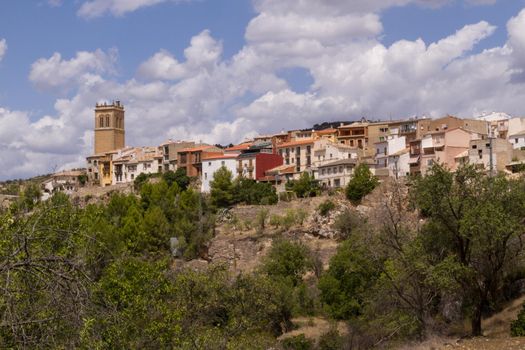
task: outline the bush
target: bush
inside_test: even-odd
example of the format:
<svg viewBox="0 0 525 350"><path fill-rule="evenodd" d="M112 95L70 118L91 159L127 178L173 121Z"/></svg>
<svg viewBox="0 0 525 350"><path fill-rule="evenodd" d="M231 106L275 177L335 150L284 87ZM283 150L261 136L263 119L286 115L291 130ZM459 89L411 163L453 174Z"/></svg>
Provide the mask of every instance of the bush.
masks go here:
<svg viewBox="0 0 525 350"><path fill-rule="evenodd" d="M313 197L317 196L320 192L320 187L319 189L318 181L314 179L314 177L309 175L307 172L301 173L300 180L293 180L287 183L286 184L286 189L292 191L300 198L304 198Z"/></svg>
<svg viewBox="0 0 525 350"><path fill-rule="evenodd" d="M148 174L142 173L135 178L134 183L134 188L136 191L140 191L143 184L147 181L149 177Z"/></svg>
<svg viewBox="0 0 525 350"><path fill-rule="evenodd" d="M359 214L348 209L346 209L336 217L332 227L335 230L339 233L341 239L347 239L350 235L353 229L357 227L361 224L363 219L359 215Z"/></svg>
<svg viewBox="0 0 525 350"><path fill-rule="evenodd" d="M330 200L326 200L320 204L318 208L319 214L324 217L325 217L337 206Z"/></svg>
<svg viewBox="0 0 525 350"><path fill-rule="evenodd" d="M329 331L321 336L319 340L318 347L317 345L318 350L338 350L343 349L344 344L344 340L335 327L332 327Z"/></svg>
<svg viewBox="0 0 525 350"><path fill-rule="evenodd" d="M264 231L265 227L266 220L268 219L269 214L269 210L265 208L262 208L257 214L255 222L256 226L258 232L261 233Z"/></svg>
<svg viewBox="0 0 525 350"><path fill-rule="evenodd" d="M312 341L306 338L304 334L300 334L300 335L284 339L282 342L283 349L288 350L309 350L315 348L312 346L314 346Z"/></svg>
<svg viewBox="0 0 525 350"><path fill-rule="evenodd" d="M362 163L357 166L354 171L354 174L348 185L346 189L346 196L352 203L357 204L362 200L362 198L374 190L374 188L378 185L378 181L376 177L370 172L369 168L366 164Z"/></svg>
<svg viewBox="0 0 525 350"><path fill-rule="evenodd" d="M288 192L283 192L279 193L279 201L289 202L293 199L294 195L294 193L292 192L290 192L286 191Z"/></svg>
<svg viewBox="0 0 525 350"><path fill-rule="evenodd" d="M525 303L521 311L520 311L516 320L512 322L510 327L511 335L511 336L515 337L520 336L525 336Z"/></svg>

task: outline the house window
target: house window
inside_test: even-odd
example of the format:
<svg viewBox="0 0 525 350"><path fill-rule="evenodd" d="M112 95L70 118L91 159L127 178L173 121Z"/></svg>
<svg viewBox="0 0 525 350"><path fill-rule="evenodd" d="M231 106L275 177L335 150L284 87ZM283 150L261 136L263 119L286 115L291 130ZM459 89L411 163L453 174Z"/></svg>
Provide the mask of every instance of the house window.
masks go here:
<svg viewBox="0 0 525 350"><path fill-rule="evenodd" d="M477 149L477 145L472 145L472 149Z"/></svg>
<svg viewBox="0 0 525 350"><path fill-rule="evenodd" d="M225 165L225 161L221 161L221 165L224 166Z"/></svg>
<svg viewBox="0 0 525 350"><path fill-rule="evenodd" d="M208 162L208 166L211 166L211 162Z"/></svg>
<svg viewBox="0 0 525 350"><path fill-rule="evenodd" d="M519 140L518 138L515 138L515 142L516 144L520 141Z"/></svg>
<svg viewBox="0 0 525 350"><path fill-rule="evenodd" d="M207 173L204 173L204 177L206 181L207 179Z"/></svg>
<svg viewBox="0 0 525 350"><path fill-rule="evenodd" d="M430 166L434 165L433 164L433 160L431 159L430 159L427 161L427 165Z"/></svg>

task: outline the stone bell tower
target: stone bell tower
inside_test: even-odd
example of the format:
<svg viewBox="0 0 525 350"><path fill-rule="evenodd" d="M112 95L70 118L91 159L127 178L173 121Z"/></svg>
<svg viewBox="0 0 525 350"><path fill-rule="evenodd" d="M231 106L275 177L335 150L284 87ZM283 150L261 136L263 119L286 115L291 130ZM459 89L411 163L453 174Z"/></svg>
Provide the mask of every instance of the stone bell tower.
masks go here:
<svg viewBox="0 0 525 350"><path fill-rule="evenodd" d="M125 147L125 114L124 107L120 101L116 101L111 104L104 103L100 104L97 103L95 110L95 129L94 152L96 154L120 149Z"/></svg>

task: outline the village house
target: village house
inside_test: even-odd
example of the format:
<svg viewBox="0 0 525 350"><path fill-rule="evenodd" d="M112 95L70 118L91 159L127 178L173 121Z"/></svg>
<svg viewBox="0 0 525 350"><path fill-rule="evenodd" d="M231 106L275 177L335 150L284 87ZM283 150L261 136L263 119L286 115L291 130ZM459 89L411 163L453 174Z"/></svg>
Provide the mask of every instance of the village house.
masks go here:
<svg viewBox="0 0 525 350"><path fill-rule="evenodd" d="M177 169L181 168L185 170L186 175L190 177L196 177L200 179L202 175L202 158L217 155L223 154L223 150L215 146L207 145L201 145L194 147L184 148L177 151Z"/></svg>
<svg viewBox="0 0 525 350"><path fill-rule="evenodd" d="M521 131L511 135L509 135L509 142L513 145L511 146L515 149L525 150L525 130Z"/></svg>
<svg viewBox="0 0 525 350"><path fill-rule="evenodd" d="M139 174L150 174L161 173L163 170L163 157L158 148L156 147L139 147L124 151L117 154L113 155L113 166L114 168L112 184L126 183L134 181Z"/></svg>
<svg viewBox="0 0 525 350"><path fill-rule="evenodd" d="M345 187L352 178L354 169L358 161L354 158L346 158L339 160L328 162L318 166L316 174L316 178L321 186L325 188L334 188Z"/></svg>
<svg viewBox="0 0 525 350"><path fill-rule="evenodd" d="M247 149L241 151L241 153L237 158L237 164L236 171L237 175L248 179L259 180L265 179L266 175L266 171L281 165L283 164L283 159L280 155L273 152L272 141L268 141L266 142L256 142Z"/></svg>
<svg viewBox="0 0 525 350"><path fill-rule="evenodd" d="M174 141L170 139L159 146L159 152L162 153L163 159L163 171L177 171L178 155L178 150L186 148L194 147L196 142L190 141Z"/></svg>
<svg viewBox="0 0 525 350"><path fill-rule="evenodd" d="M456 170L459 165L458 161L456 157L469 149L471 140L483 139L483 135L460 128L448 129L427 133L420 142L420 145L416 146L418 140L411 142L411 151L410 156L414 157L413 150L419 148L420 152L419 167L418 171L424 175L432 166L436 162L443 164L453 171Z"/></svg>
<svg viewBox="0 0 525 350"><path fill-rule="evenodd" d="M81 182L81 178L86 175L86 170L70 170L68 171L62 171L51 175L51 178L45 181L41 184L42 192L42 200L46 200L55 193L60 192L65 193L69 195L78 190L79 187L83 185Z"/></svg>
<svg viewBox="0 0 525 350"><path fill-rule="evenodd" d="M340 126L338 129L338 133L337 138L338 143L347 145L351 147L357 148L365 151L368 147L368 128L369 122L365 120L361 121L352 123L352 124Z"/></svg>
<svg viewBox="0 0 525 350"><path fill-rule="evenodd" d="M375 156L376 162L374 168L374 174L377 176L382 178L387 177L393 177L395 178L404 177L410 174L410 168L409 163L410 157L409 148L406 147L406 140L405 136L392 135L387 137L387 139L381 142L376 142L376 152Z"/></svg>
<svg viewBox="0 0 525 350"><path fill-rule="evenodd" d="M285 187L286 183L293 180L295 172L295 166L291 165L280 165L265 171L265 176L258 181L270 183L276 188L277 192L282 192L287 191Z"/></svg>
<svg viewBox="0 0 525 350"><path fill-rule="evenodd" d="M285 165L291 165L295 166L295 178L299 178L301 173L307 171L311 171L313 163L313 155L314 139L304 139L306 140L294 141L288 142L277 145L278 154L283 158Z"/></svg>
<svg viewBox="0 0 525 350"><path fill-rule="evenodd" d="M488 172L492 171L497 172L505 171L508 164L511 163L513 154L513 146L507 140L498 138L493 138L491 139L479 139L470 141L468 155L470 164L476 165L480 168ZM492 158L492 164L491 161L491 156Z"/></svg>
<svg viewBox="0 0 525 350"><path fill-rule="evenodd" d="M313 165L314 169L324 164L332 162L338 160L351 158L354 159L358 159L358 150L350 146L344 144L340 144L332 142L328 139L319 139L314 142L313 149Z"/></svg>

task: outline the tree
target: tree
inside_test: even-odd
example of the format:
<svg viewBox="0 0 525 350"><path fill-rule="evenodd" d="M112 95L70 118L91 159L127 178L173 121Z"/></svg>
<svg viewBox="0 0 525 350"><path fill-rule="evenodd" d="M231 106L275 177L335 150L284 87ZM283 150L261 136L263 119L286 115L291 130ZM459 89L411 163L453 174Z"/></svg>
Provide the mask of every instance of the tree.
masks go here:
<svg viewBox="0 0 525 350"><path fill-rule="evenodd" d="M483 312L499 302L502 284L511 269L521 262L523 231L522 223L525 216L525 190L522 181L508 180L504 176L488 177L471 165L463 165L453 173L436 163L426 176L416 181L413 196L415 204L427 218L425 242L427 254L433 254L437 272L441 271L441 283L455 284L462 293L466 307L470 312L473 335L481 335L481 320Z"/></svg>
<svg viewBox="0 0 525 350"><path fill-rule="evenodd" d="M307 247L301 243L298 243L285 240L279 240L274 242L269 252L263 265L263 270L271 277L282 279L291 283L295 288L302 280L304 273L311 268L310 253Z"/></svg>
<svg viewBox="0 0 525 350"><path fill-rule="evenodd" d="M178 168L175 172L171 171L166 171L168 172L163 173L162 177L169 187L171 187L173 183L177 183L178 187L183 191L187 189L190 183L190 178L186 175L186 171L185 168Z"/></svg>
<svg viewBox="0 0 525 350"><path fill-rule="evenodd" d="M278 201L278 197L275 189L270 183L259 183L254 180L239 176L234 182L235 203L244 203L250 205L261 205L276 204Z"/></svg>
<svg viewBox="0 0 525 350"><path fill-rule="evenodd" d="M25 186L22 192L19 202L21 207L28 211L32 210L40 200L42 193L38 185L34 183L30 183Z"/></svg>
<svg viewBox="0 0 525 350"><path fill-rule="evenodd" d="M49 200L34 207L32 212L16 211L12 210L0 215L0 231L2 235L0 242L0 255L2 259L0 266L0 282L2 286L2 293L0 299L0 348L77 348L79 338L70 336L78 333L82 323L82 310L88 299L89 280L86 276L84 265L78 254L81 250L78 210L70 204L67 195L57 194Z"/></svg>
<svg viewBox="0 0 525 350"><path fill-rule="evenodd" d="M360 315L363 310L363 306L365 299L376 280L379 276L379 272L368 255L366 248L360 245L358 241L348 240L342 243L338 248L337 252L330 261L329 269L321 276L318 286L321 292L321 301L325 304L330 315L336 319L349 320Z"/></svg>
<svg viewBox="0 0 525 350"><path fill-rule="evenodd" d="M234 204L234 188L232 180L232 173L226 167L222 166L213 174L213 179L210 183L211 191L211 200L213 205L220 208L228 207Z"/></svg>
<svg viewBox="0 0 525 350"><path fill-rule="evenodd" d="M357 204L361 201L363 197L372 192L378 184L377 177L373 176L368 167L365 163L361 163L355 168L353 176L346 188L346 196L352 203Z"/></svg>
<svg viewBox="0 0 525 350"><path fill-rule="evenodd" d="M168 265L163 261L155 262L145 261L139 258L124 257L117 260L105 269L103 276L92 288L92 302L85 319L82 331L82 344L85 348L130 349L146 348L150 349L171 348L174 340L178 335L177 313L171 308L172 302L173 285L164 272Z"/></svg>

